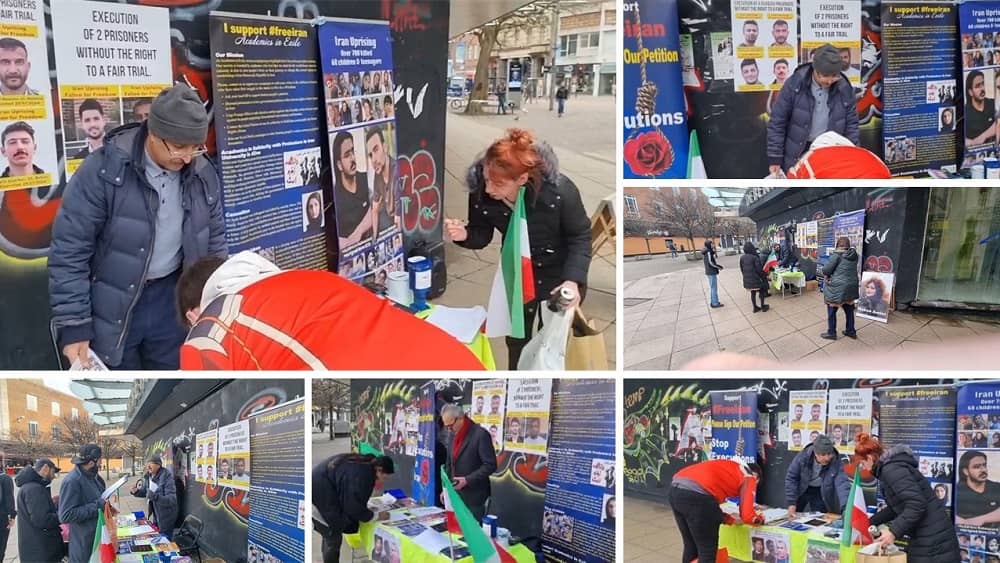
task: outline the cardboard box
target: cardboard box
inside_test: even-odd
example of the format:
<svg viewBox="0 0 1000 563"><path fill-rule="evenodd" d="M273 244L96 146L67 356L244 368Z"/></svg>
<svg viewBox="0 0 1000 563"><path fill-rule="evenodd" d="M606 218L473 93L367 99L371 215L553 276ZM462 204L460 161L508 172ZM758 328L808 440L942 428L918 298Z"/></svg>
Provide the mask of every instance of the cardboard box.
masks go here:
<svg viewBox="0 0 1000 563"><path fill-rule="evenodd" d="M805 287L805 291L818 291L819 287L818 281L814 280L809 280L811 281L807 281Z"/></svg>

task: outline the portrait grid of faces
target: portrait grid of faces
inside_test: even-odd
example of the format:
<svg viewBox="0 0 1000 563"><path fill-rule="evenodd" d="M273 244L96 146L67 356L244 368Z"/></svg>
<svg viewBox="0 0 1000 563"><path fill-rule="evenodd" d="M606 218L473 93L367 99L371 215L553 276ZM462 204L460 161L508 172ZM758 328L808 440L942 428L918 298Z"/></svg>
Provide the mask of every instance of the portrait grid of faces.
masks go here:
<svg viewBox="0 0 1000 563"><path fill-rule="evenodd" d="M736 91L778 91L798 64L798 20L794 17L796 10L794 2L788 2L788 7L779 2L766 6L755 6L753 15L761 17L738 17L746 14L737 6L732 7L737 16L733 18L732 41L735 45L735 55L733 59L733 73ZM715 46L721 55L728 48L723 42ZM756 4L743 2L748 7Z"/></svg>

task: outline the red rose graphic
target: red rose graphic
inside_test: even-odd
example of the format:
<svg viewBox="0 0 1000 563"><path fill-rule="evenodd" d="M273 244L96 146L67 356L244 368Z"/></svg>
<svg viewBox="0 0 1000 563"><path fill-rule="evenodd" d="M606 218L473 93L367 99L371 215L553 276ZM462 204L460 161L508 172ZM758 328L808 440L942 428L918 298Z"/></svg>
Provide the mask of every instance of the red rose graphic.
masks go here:
<svg viewBox="0 0 1000 563"><path fill-rule="evenodd" d="M634 425L630 422L624 427L624 431L625 445L630 447L634 441L635 436L634 435Z"/></svg>
<svg viewBox="0 0 1000 563"><path fill-rule="evenodd" d="M670 143L660 131L648 131L626 142L624 146L624 159L635 174L646 176L655 176L660 174L672 165L674 158L674 152Z"/></svg>

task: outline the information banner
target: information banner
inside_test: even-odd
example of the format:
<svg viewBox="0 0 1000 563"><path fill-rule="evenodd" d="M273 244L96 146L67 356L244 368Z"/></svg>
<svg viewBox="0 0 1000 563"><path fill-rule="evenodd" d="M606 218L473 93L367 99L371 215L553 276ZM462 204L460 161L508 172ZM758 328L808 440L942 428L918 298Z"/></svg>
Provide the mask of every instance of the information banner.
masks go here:
<svg viewBox="0 0 1000 563"><path fill-rule="evenodd" d="M958 46L956 33L958 13L955 4L939 2L886 2L882 4L883 112L884 161L894 175L909 175L956 164L958 159L956 140L956 94L962 90L956 82Z"/></svg>
<svg viewBox="0 0 1000 563"><path fill-rule="evenodd" d="M730 459L747 463L754 463L757 455L757 396L755 391L715 391L710 393L711 401L711 450L713 459Z"/></svg>
<svg viewBox="0 0 1000 563"><path fill-rule="evenodd" d="M873 391L870 387L866 389L837 389L829 391L828 428L828 434L834 434L838 425L844 437L840 443L846 442L846 447L853 449L857 433L871 433Z"/></svg>
<svg viewBox="0 0 1000 563"><path fill-rule="evenodd" d="M250 441L249 420L243 420L219 428L219 436L217 472L218 485L249 491L250 485Z"/></svg>
<svg viewBox="0 0 1000 563"><path fill-rule="evenodd" d="M404 270L403 238L401 227L402 199L401 180L397 166L396 122L393 98L394 87L393 54L388 22L328 19L319 28L319 43L325 89L327 125L333 170L334 204L340 252L338 270L342 276L359 281L375 281L385 285L389 273Z"/></svg>
<svg viewBox="0 0 1000 563"><path fill-rule="evenodd" d="M306 507L304 487L305 463L305 399L298 399L253 415L250 419L250 441L252 482L250 490L250 509L248 531L248 561L305 561L304 548L305 539Z"/></svg>
<svg viewBox="0 0 1000 563"><path fill-rule="evenodd" d="M52 110L49 64L43 1L16 4L16 8L1 4L0 15L0 54L4 60L3 76L0 82L0 127L2 131L0 142L0 191L46 187L58 182L54 118Z"/></svg>
<svg viewBox="0 0 1000 563"><path fill-rule="evenodd" d="M954 477L955 442L951 437L955 435L956 417L956 392L953 386L921 386L917 388L897 388L887 387L878 390L879 418L879 440L887 447L904 444L910 447L918 459L918 470L930 481L932 489L947 507L952 506L952 488Z"/></svg>
<svg viewBox="0 0 1000 563"><path fill-rule="evenodd" d="M789 427L788 450L793 451L800 451L826 430L827 400L827 392L823 390L794 390L789 392Z"/></svg>
<svg viewBox="0 0 1000 563"><path fill-rule="evenodd" d="M954 485L955 521L961 545L969 551L970 560L988 561L991 556L1000 556L1000 382L966 383L957 390L957 460Z"/></svg>
<svg viewBox="0 0 1000 563"><path fill-rule="evenodd" d="M216 468L217 452L218 430L214 429L209 431L200 433L196 435L196 469L195 473L196 481L214 486L216 485Z"/></svg>
<svg viewBox="0 0 1000 563"><path fill-rule="evenodd" d="M801 40L802 60L811 61L813 51L825 44L830 44L839 49L843 65L842 72L847 75L852 84L860 84L862 20L861 0L831 0L820 2L801 2L802 34Z"/></svg>
<svg viewBox="0 0 1000 563"><path fill-rule="evenodd" d="M169 9L128 4L79 0L51 0L52 30L61 107L66 175L67 181L89 154L103 146L107 133L121 125L146 121L152 99L161 91L173 83Z"/></svg>
<svg viewBox="0 0 1000 563"><path fill-rule="evenodd" d="M419 430L415 455L412 496L418 503L424 506L433 506L437 504L437 500L435 496L436 481L435 462L436 429L435 412L435 386L434 382L429 382L420 387L419 402Z"/></svg>
<svg viewBox="0 0 1000 563"><path fill-rule="evenodd" d="M792 70L798 66L798 25L796 0L731 0L732 21L732 35L735 45L734 71L736 92L779 91Z"/></svg>
<svg viewBox="0 0 1000 563"><path fill-rule="evenodd" d="M476 423L488 430L492 438L494 449L499 453L503 447L505 404L507 380L501 379L474 381L472 395L473 399L472 418Z"/></svg>
<svg viewBox="0 0 1000 563"><path fill-rule="evenodd" d="M514 452L521 452L545 456L548 436L550 432L550 405L552 397L552 379L510 379L508 383L508 390L506 411L504 449Z"/></svg>
<svg viewBox="0 0 1000 563"><path fill-rule="evenodd" d="M751 545L751 561L755 563L772 563L778 561L790 561L791 545L789 534L785 532L765 531L757 529L753 529L750 533Z"/></svg>
<svg viewBox="0 0 1000 563"><path fill-rule="evenodd" d="M542 551L547 561L571 563L602 563L615 561L616 504L615 495L615 410L615 381L607 379L559 379L552 395L552 415L553 427L548 456L548 479L546 484L542 532Z"/></svg>
<svg viewBox="0 0 1000 563"><path fill-rule="evenodd" d="M689 133L687 125L685 99L683 89L677 0L637 0L623 4L624 50L621 71L623 78L622 97L623 101L624 175L625 179L652 178L687 178ZM643 86L644 79L655 86L655 97L651 88Z"/></svg>
<svg viewBox="0 0 1000 563"><path fill-rule="evenodd" d="M255 250L283 269L323 269L327 268L325 202L320 185L322 134L316 39L314 28L308 21L213 12L209 20L212 54L214 118L224 197L227 241L230 252Z"/></svg>

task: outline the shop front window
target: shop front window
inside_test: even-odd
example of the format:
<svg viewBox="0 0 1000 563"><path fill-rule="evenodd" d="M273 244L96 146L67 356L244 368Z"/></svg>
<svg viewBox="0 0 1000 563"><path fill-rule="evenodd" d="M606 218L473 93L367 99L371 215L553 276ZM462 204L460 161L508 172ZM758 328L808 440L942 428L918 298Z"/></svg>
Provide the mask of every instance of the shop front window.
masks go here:
<svg viewBox="0 0 1000 563"><path fill-rule="evenodd" d="M927 228L918 297L919 301L955 302L959 303L1000 305L1000 190L988 188L932 188L929 203Z"/></svg>

